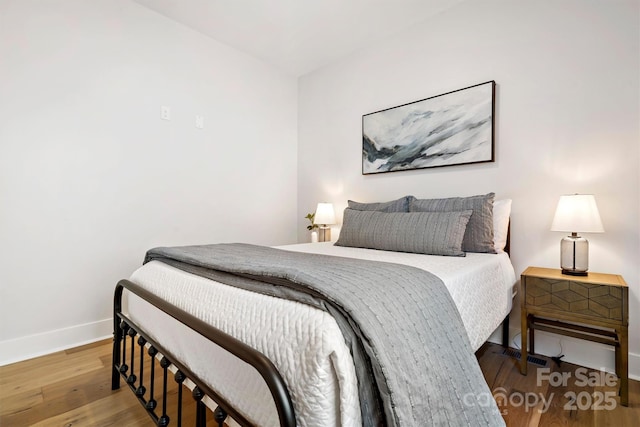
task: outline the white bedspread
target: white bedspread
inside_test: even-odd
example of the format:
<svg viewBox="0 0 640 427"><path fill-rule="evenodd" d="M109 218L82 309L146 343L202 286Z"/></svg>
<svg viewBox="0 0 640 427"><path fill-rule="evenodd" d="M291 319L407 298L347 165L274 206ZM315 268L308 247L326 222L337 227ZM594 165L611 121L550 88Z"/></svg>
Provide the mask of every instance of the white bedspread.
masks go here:
<svg viewBox="0 0 640 427"><path fill-rule="evenodd" d="M294 404L298 426L360 426L361 421L356 379L352 358L334 319L327 313L300 303L254 293L222 284L179 270L157 261L153 261L137 269L131 277L132 281L155 293L175 305L256 348L273 361L288 385ZM280 249L399 263L426 269L440 277L448 288L459 311L473 347L477 350L510 312L515 274L507 254L469 254L465 257L448 257L401 253L333 246L330 242L284 246ZM128 294L126 307L132 319L155 340L169 350L203 380L223 395L257 425L278 425L276 411L268 390L257 373L246 365L135 296Z"/></svg>
<svg viewBox="0 0 640 427"><path fill-rule="evenodd" d="M516 281L515 273L507 253L493 254L467 253L466 257L456 257L425 255L336 246L330 243L308 244L291 245L281 248L294 251L315 253L409 265L432 272L444 282L459 310L473 349L477 350L489 337L511 310L513 291Z"/></svg>

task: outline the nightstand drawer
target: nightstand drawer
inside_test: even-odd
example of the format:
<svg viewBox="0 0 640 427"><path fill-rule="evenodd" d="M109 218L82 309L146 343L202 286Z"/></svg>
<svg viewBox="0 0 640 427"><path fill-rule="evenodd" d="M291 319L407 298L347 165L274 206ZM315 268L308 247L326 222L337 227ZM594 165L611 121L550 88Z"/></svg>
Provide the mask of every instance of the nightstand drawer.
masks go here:
<svg viewBox="0 0 640 427"><path fill-rule="evenodd" d="M611 286L585 283L569 280L562 280L534 277L526 277L526 303L529 308L533 308L577 314L595 319L621 321L623 320L623 312L624 302L621 288Z"/></svg>

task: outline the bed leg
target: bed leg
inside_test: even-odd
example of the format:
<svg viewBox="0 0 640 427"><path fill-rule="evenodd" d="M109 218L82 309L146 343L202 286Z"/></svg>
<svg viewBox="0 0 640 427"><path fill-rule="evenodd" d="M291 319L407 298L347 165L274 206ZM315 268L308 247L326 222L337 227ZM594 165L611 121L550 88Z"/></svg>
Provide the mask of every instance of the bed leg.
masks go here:
<svg viewBox="0 0 640 427"><path fill-rule="evenodd" d="M506 348L510 347L509 346L509 314L507 314L507 315L503 321L502 326L502 346Z"/></svg>
<svg viewBox="0 0 640 427"><path fill-rule="evenodd" d="M114 293L113 316L113 338L112 361L112 384L111 386L112 390L116 390L120 388L120 374L119 367L121 363L120 353L121 349L121 344L123 337L123 333L120 324L118 315L121 311L122 304L121 299L122 299L123 287L119 285L117 285Z"/></svg>
<svg viewBox="0 0 640 427"><path fill-rule="evenodd" d="M118 335L114 333L113 353L112 358L112 380L111 389L116 390L120 388L120 373L118 368L116 367L120 365L119 354L120 356L120 339L115 335Z"/></svg>

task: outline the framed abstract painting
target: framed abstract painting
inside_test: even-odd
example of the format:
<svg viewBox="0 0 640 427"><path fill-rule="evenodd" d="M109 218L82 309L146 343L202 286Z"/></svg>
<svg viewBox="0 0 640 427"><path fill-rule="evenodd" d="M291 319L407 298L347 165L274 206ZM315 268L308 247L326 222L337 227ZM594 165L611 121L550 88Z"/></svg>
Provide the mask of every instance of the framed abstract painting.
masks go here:
<svg viewBox="0 0 640 427"><path fill-rule="evenodd" d="M368 174L487 162L494 162L494 131L495 81L490 81L395 107L363 115L362 120L362 136L363 140L362 161L362 174Z"/></svg>

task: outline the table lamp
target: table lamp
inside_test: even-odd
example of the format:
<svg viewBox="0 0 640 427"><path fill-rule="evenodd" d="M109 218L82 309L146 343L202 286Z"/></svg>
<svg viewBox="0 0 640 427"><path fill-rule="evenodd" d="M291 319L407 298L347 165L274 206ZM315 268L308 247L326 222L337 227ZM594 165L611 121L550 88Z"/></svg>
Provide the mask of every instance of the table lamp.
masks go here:
<svg viewBox="0 0 640 427"><path fill-rule="evenodd" d="M561 264L562 274L581 276L586 276L588 269L588 240L578 235L578 232L591 233L599 233L604 231L594 196L586 194L576 194L572 195L564 195L560 197L550 231L560 231L571 232L571 235L564 237L561 241Z"/></svg>
<svg viewBox="0 0 640 427"><path fill-rule="evenodd" d="M326 225L335 224L335 216L334 209L332 203L318 203L314 218L314 223L319 225L319 236L318 240L321 242L331 241L331 229Z"/></svg>

